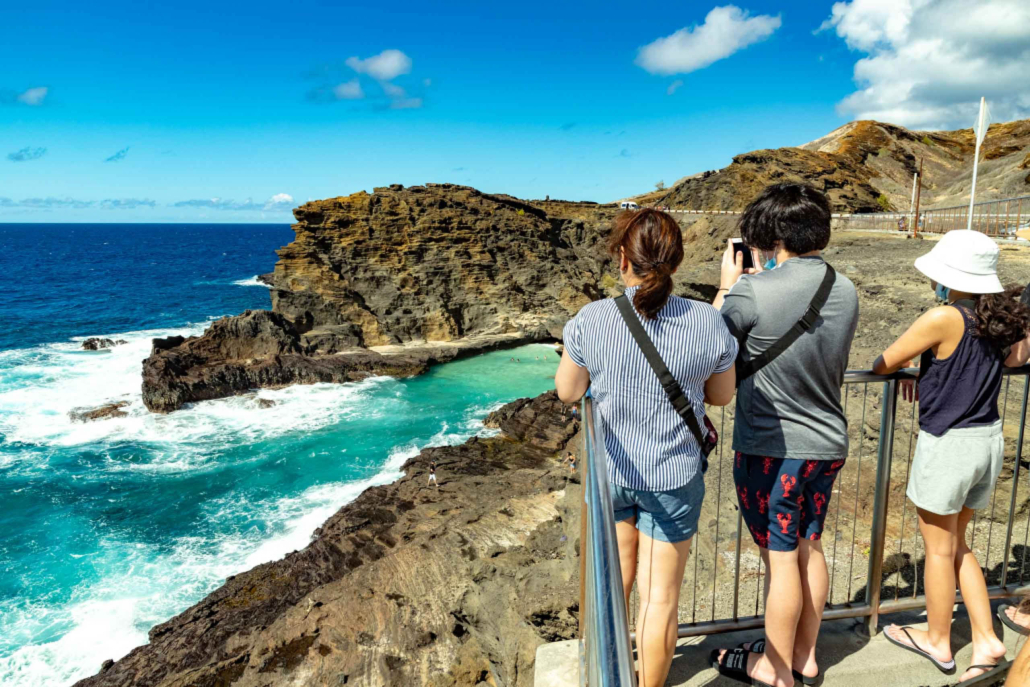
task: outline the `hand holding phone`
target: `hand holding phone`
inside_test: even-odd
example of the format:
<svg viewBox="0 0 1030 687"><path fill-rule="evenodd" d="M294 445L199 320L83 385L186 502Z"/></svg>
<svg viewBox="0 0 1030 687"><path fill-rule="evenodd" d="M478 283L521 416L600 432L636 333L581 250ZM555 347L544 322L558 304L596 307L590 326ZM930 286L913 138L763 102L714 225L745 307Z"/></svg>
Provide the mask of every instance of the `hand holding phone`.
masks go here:
<svg viewBox="0 0 1030 687"><path fill-rule="evenodd" d="M741 253L743 256L742 266L746 274L749 270L754 269L755 265L753 258L753 254L750 248L743 243L742 239L736 238L731 240L734 251L734 260L736 260L736 254Z"/></svg>

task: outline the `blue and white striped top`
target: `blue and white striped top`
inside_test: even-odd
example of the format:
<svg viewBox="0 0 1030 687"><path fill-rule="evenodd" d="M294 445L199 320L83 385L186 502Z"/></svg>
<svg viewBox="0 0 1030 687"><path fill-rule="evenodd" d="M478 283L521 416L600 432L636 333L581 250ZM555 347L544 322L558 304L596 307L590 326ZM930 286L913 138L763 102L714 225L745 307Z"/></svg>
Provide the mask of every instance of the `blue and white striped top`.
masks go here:
<svg viewBox="0 0 1030 687"><path fill-rule="evenodd" d="M622 487L646 491L666 491L685 486L701 469L700 448L686 423L676 412L621 316L612 298L587 304L564 328L565 350L578 366L587 368L590 374L592 396L601 420L608 457L608 472L611 483ZM700 422L704 412L704 384L711 375L730 369L737 355L738 345L717 310L709 304L672 296L654 320L640 320L662 358L692 404ZM632 301L634 287L625 290Z"/></svg>

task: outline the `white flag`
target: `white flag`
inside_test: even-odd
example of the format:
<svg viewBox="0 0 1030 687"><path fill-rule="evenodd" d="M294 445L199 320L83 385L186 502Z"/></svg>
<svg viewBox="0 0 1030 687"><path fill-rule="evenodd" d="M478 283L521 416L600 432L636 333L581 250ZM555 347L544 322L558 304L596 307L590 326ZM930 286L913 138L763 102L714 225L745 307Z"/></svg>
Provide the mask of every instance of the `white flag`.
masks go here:
<svg viewBox="0 0 1030 687"><path fill-rule="evenodd" d="M978 149L985 137L991 122L991 117L989 108L984 97L981 101L979 114L973 128L976 136L976 146Z"/></svg>

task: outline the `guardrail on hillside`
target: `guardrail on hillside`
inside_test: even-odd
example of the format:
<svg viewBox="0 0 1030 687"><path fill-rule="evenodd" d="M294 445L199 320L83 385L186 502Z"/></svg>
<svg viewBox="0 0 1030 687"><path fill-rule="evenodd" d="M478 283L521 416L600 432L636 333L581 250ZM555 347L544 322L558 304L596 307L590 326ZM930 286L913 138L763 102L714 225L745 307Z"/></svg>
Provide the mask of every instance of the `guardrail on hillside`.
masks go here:
<svg viewBox="0 0 1030 687"><path fill-rule="evenodd" d="M1016 230L1030 228L1030 196L1017 197L976 203L973 207L972 228L993 237L1004 238L1014 238ZM832 220L834 229L850 231L896 231L900 233L911 233L913 225L917 220L914 212L883 212L879 213L833 213ZM966 228L970 210L968 204L957 206L920 210L917 231L921 233L942 234L952 230ZM740 215L742 211L669 209L672 214L695 215Z"/></svg>
<svg viewBox="0 0 1030 687"><path fill-rule="evenodd" d="M904 497L918 428L916 403L898 402L898 384L916 378L916 368L878 376L868 371L849 371L844 378L843 403L850 428L851 448L831 499L822 540L830 575L830 592L824 618L860 618L868 632L875 633L881 614L925 608L921 570L925 559L914 506ZM724 408L711 416L720 426L720 448L706 476L707 494L681 595L679 637L762 627L762 593L764 573L758 551L742 524L732 480L731 459L732 411ZM1023 445L1030 385L1030 367L1007 369L999 404L1005 437L1005 463L987 511L978 512L971 526L970 545L985 570L991 597L1012 597L1030 590L1030 483L1025 476ZM590 404L583 411L588 426L586 474L604 474L604 452ZM612 518L610 500L597 499L597 505L607 509L601 514L592 509L587 528L590 543L598 535L592 531L602 515ZM605 572L618 597L621 583L617 554ZM584 493L607 487L606 481L584 478ZM631 620L630 616L611 620L621 632ZM596 584L589 569L585 579L588 585ZM625 653L607 652L612 661Z"/></svg>

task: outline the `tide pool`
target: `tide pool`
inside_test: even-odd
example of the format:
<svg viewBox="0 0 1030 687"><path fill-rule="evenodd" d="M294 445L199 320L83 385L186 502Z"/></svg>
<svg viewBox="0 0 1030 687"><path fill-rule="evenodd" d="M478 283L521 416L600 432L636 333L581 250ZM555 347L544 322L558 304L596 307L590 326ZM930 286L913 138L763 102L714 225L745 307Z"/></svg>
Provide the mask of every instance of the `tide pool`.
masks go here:
<svg viewBox="0 0 1030 687"><path fill-rule="evenodd" d="M402 463L426 446L460 443L472 435L491 435L481 424L486 414L504 403L551 389L558 358L550 345L531 345L438 366L419 378L405 379L375 378L352 384L297 386L197 404L168 415L152 415L142 405L140 371L153 337L201 332L215 314L231 314L239 302L267 308L267 289L253 281L252 256L247 252L247 268L227 261L200 281L197 274L179 275L207 298L191 323L187 302L168 285L175 275L161 273L161 288L148 295L146 287L99 307L82 322L62 320L42 327L55 341L27 345L25 328L16 344L0 351L0 564L0 684L21 687L59 687L96 673L104 659L116 659L147 640L147 630L198 601L231 575L304 547L319 524L367 487L398 479ZM67 411L113 401L127 401L126 417L87 423L71 422ZM81 352L81 339L98 334L129 342L108 351ZM112 329L109 322L128 319L148 328ZM136 249L146 235L125 234L119 239ZM268 266L280 232L268 236ZM161 300L164 290L179 303L174 309ZM274 401L273 407L260 408L259 398ZM46 310L37 293L33 307ZM217 233L203 240L223 241ZM74 327L77 335L59 338ZM173 253L177 242L165 241Z"/></svg>

